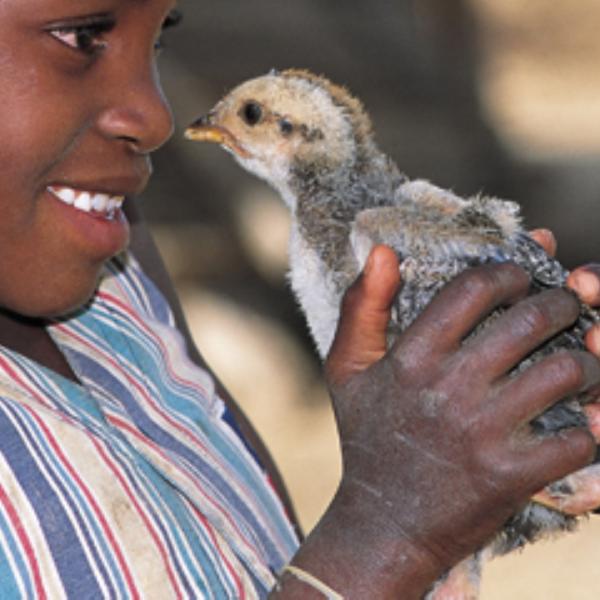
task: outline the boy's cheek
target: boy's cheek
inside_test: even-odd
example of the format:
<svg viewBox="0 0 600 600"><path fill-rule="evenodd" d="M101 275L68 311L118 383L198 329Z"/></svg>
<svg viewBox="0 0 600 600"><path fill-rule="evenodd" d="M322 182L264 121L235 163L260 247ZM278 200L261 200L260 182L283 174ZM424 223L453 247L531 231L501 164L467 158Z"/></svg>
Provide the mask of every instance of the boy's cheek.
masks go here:
<svg viewBox="0 0 600 600"><path fill-rule="evenodd" d="M29 278L15 277L16 273L5 273L5 269L0 264L0 307L27 317L49 318L63 316L79 308L87 302L93 294L98 284L101 268L73 269L71 273L61 274L49 264L41 261L34 268L30 269ZM13 284L5 285L5 281L12 281Z"/></svg>

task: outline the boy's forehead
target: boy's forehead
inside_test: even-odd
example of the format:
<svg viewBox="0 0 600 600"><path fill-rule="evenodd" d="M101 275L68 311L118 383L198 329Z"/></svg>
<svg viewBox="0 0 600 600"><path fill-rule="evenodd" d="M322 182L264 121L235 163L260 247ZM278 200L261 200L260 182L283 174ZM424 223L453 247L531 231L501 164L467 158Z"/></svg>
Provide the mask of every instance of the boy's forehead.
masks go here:
<svg viewBox="0 0 600 600"><path fill-rule="evenodd" d="M106 2L99 2L99 0L34 0L41 5L53 5L62 6L67 9L82 10L91 10L104 13L107 9ZM138 6L142 8L146 7L149 8L161 5L168 9L173 9L177 4L177 0L112 0L112 7L129 6ZM23 0L0 0L0 5L6 3L18 5L22 4Z"/></svg>

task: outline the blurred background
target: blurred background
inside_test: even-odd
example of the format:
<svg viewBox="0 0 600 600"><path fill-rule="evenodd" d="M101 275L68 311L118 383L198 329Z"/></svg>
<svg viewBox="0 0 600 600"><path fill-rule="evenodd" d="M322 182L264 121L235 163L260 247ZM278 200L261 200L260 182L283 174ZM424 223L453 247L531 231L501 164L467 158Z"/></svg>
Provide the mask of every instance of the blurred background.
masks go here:
<svg viewBox="0 0 600 600"><path fill-rule="evenodd" d="M559 240L559 258L569 266L600 258L599 211L600 179L600 4L595 0L395 0L346 0L342 2L261 0L251 2L179 0L186 17L179 29L166 34L167 49L160 60L164 86L175 110L178 129L175 139L156 155L154 181L143 199L143 207L181 294L190 324L201 351L254 421L280 465L305 528L312 527L330 499L339 477L339 458L334 429L315 354L285 280L288 216L276 196L263 184L247 175L218 147L188 144L181 139L184 126L210 109L225 92L243 80L274 68L305 67L347 85L369 108L380 145L410 177L425 177L464 196L481 192L520 201L528 225L551 227ZM585 600L600 597L600 525L592 518L576 534L491 563L484 574L484 600Z"/></svg>

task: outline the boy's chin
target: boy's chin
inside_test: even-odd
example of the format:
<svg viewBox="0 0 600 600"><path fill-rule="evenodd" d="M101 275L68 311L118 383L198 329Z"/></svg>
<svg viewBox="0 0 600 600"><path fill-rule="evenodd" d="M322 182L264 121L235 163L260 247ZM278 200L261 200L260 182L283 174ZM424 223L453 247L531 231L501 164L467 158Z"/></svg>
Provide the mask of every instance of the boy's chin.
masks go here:
<svg viewBox="0 0 600 600"><path fill-rule="evenodd" d="M58 289L52 294L50 289L23 300L9 303L4 307L8 311L24 318L45 321L66 319L75 315L87 306L91 301L97 289L98 281L94 282L75 290L71 289L68 293L62 293Z"/></svg>

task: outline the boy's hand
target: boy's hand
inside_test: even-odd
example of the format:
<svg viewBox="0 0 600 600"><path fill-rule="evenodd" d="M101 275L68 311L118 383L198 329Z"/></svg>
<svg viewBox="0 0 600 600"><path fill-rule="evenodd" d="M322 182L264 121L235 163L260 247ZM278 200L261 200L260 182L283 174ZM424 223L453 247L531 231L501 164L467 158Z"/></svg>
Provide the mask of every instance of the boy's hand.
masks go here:
<svg viewBox="0 0 600 600"><path fill-rule="evenodd" d="M340 433L344 465L342 484L333 505L365 524L361 530L367 547L392 547L398 535L438 565L450 566L486 542L536 491L591 462L596 446L588 430L575 428L544 439L534 436L528 422L567 395L600 385L600 362L586 352L562 352L544 359L516 377L507 377L514 366L540 344L573 323L580 309L574 297L559 289L528 297L529 279L521 269L511 264L481 267L463 273L440 292L419 318L402 334L393 348L386 353L385 328L389 319L391 302L400 284L397 259L389 247L375 247L364 272L345 297L339 329L326 365ZM462 343L484 317L498 306L511 307L484 330ZM582 282L576 276L575 287Z"/></svg>

